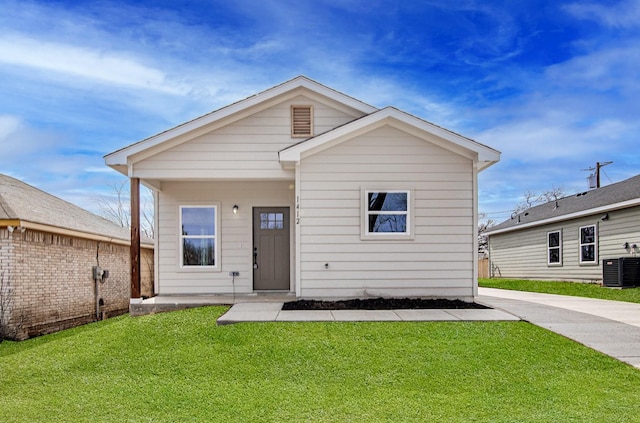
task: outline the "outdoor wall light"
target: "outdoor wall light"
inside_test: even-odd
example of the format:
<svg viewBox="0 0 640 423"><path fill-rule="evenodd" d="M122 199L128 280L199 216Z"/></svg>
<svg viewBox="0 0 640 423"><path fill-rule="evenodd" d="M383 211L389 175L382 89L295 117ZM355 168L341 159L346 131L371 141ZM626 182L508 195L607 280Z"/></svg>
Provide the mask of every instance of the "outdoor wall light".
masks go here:
<svg viewBox="0 0 640 423"><path fill-rule="evenodd" d="M233 214L237 214L239 210L239 209L238 205L234 205L232 209L233 213Z"/></svg>
<svg viewBox="0 0 640 423"><path fill-rule="evenodd" d="M607 213L605 213L601 218L602 221L605 221L609 219L609 214Z"/></svg>

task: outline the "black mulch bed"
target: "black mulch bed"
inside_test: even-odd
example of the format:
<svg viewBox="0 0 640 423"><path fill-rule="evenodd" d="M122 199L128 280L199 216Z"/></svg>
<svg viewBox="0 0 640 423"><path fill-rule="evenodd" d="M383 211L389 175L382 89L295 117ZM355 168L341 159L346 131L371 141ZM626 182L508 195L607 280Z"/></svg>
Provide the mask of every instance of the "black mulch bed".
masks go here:
<svg viewBox="0 0 640 423"><path fill-rule="evenodd" d="M281 310L383 310L406 309L487 309L488 307L475 303L470 303L458 300L436 299L396 298L376 298L374 299L359 299L336 301L302 300L285 303Z"/></svg>

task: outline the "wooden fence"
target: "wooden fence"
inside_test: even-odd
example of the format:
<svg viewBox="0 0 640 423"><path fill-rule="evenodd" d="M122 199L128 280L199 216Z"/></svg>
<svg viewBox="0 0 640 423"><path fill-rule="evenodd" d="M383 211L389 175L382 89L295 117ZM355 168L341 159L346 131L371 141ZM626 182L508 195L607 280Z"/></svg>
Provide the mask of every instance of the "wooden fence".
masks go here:
<svg viewBox="0 0 640 423"><path fill-rule="evenodd" d="M489 259L487 258L479 258L478 261L478 278L488 278L490 277L489 264Z"/></svg>

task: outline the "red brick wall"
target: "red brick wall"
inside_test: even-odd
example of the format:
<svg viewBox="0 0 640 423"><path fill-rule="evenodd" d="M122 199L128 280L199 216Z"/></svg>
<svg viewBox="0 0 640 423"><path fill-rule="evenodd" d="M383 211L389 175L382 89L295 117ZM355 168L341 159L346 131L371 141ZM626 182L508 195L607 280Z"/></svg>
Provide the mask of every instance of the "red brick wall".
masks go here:
<svg viewBox="0 0 640 423"><path fill-rule="evenodd" d="M103 299L104 305L99 307L99 316L111 317L128 312L130 293L130 254L128 246L101 241L90 240L29 230L22 232L15 230L11 233L4 229L0 229L0 270L4 274L5 284L8 279L13 290L12 309L9 333L14 332L14 339L25 339L97 320L95 285L91 267L97 265L109 271L109 277L99 284L99 298ZM153 272L145 272L143 263L143 295L152 296ZM153 251L143 249L142 263L153 261Z"/></svg>

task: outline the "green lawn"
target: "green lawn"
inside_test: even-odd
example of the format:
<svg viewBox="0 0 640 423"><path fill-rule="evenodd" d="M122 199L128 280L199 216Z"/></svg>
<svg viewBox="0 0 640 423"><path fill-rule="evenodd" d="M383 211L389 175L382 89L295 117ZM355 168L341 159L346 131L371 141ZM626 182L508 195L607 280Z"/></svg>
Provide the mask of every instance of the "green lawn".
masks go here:
<svg viewBox="0 0 640 423"><path fill-rule="evenodd" d="M215 320L226 308L209 307L135 318L125 316L22 342L0 343L0 421L146 422L235 421L315 421L560 422L640 422L640 371L555 334L523 322L325 323L261 323L216 327Z"/></svg>
<svg viewBox="0 0 640 423"><path fill-rule="evenodd" d="M602 287L596 284L566 282L544 281L518 280L508 279L479 279L479 286L484 287L536 292L574 296L640 303L640 288L631 288L619 289Z"/></svg>

